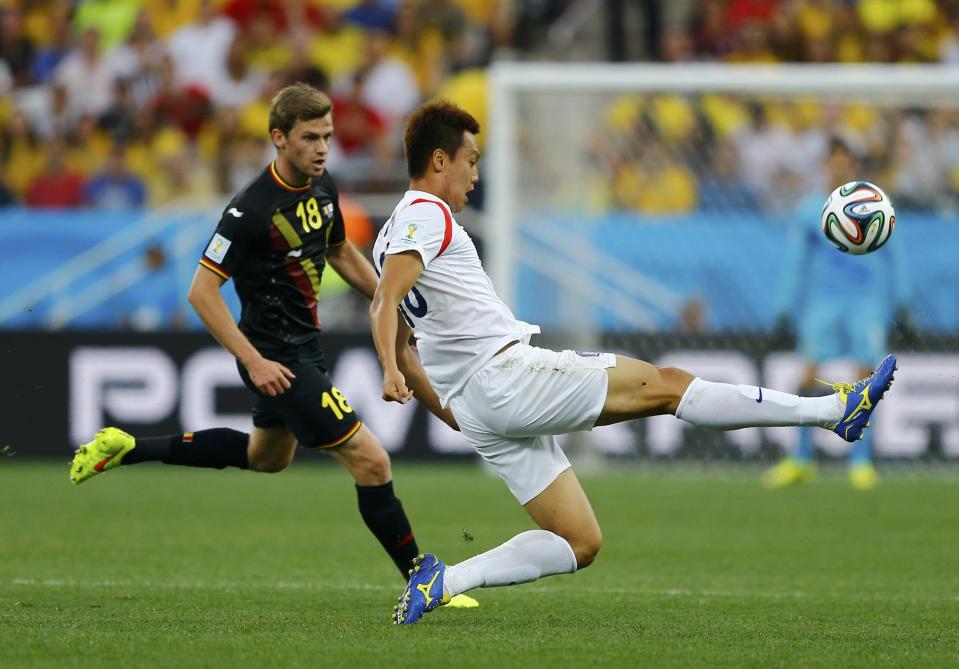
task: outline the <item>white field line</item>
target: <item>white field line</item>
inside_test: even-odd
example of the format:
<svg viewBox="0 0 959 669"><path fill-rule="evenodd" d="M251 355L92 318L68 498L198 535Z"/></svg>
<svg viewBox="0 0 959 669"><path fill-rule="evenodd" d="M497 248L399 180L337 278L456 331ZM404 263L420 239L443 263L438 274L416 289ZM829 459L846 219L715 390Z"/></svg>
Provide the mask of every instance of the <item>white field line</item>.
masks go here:
<svg viewBox="0 0 959 669"><path fill-rule="evenodd" d="M540 585L523 587L522 591L560 594L567 593L624 596L652 596L701 599L750 598L779 600L802 599L813 600L822 599L859 601L959 603L959 595L925 596L915 596L875 593L860 593L742 590L710 590L588 587ZM67 579L37 579L15 578L8 581L8 585L44 588L90 588L189 589L222 591L237 590L316 590L379 591L400 592L400 586L379 584L282 581L267 583L261 581L241 582L168 582L111 580L79 581Z"/></svg>

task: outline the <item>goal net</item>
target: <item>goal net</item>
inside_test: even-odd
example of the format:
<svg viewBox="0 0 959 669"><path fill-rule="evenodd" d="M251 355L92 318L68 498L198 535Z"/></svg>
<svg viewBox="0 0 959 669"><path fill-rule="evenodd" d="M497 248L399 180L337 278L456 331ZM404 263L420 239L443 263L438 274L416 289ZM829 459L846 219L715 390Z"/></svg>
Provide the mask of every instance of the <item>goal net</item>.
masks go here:
<svg viewBox="0 0 959 669"><path fill-rule="evenodd" d="M708 379L797 391L805 360L794 351L803 305L785 298L822 279L811 275L816 267L801 265L787 276L799 218L810 221L809 202L822 204L831 190L847 180L875 181L890 194L897 209L897 226L890 243L876 254L895 255L883 318L889 348L902 358L894 399L878 413L874 445L879 458L959 459L959 239L954 218L959 200L959 71L935 66L784 66L497 64L491 71L491 106L485 177L489 183L486 263L499 291L521 319L540 324L550 346L621 351L661 365L679 366ZM796 429L744 430L723 434L695 430L667 417L597 430L589 437L604 452L626 458L677 457L773 460L793 445ZM837 142L851 151L856 171L836 183L828 157ZM856 375L856 361L843 354L822 364L820 377L846 380ZM844 441L818 430L816 445L825 456L841 457L849 451Z"/></svg>

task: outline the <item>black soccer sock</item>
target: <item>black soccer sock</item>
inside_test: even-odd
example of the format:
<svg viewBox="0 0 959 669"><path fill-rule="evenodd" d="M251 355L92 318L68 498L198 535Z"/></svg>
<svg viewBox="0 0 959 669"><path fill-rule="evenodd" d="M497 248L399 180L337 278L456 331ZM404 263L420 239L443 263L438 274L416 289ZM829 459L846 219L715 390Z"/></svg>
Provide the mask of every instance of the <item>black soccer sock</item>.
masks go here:
<svg viewBox="0 0 959 669"><path fill-rule="evenodd" d="M410 524L400 501L394 494L392 481L381 486L356 486L360 512L366 525L379 541L399 569L404 580L406 580L414 558L420 553L411 529Z"/></svg>
<svg viewBox="0 0 959 669"><path fill-rule="evenodd" d="M123 458L121 462L121 466L135 464L143 462L163 460L169 456L172 439L178 439L180 435L174 437L168 436L140 438L135 439L136 444L134 449L127 453Z"/></svg>
<svg viewBox="0 0 959 669"><path fill-rule="evenodd" d="M187 433L170 436L137 439L135 448L124 457L122 464L134 464L139 462L160 460L166 464L222 469L228 466L249 469L247 447L249 438L248 434L227 428L216 428L192 433Z"/></svg>

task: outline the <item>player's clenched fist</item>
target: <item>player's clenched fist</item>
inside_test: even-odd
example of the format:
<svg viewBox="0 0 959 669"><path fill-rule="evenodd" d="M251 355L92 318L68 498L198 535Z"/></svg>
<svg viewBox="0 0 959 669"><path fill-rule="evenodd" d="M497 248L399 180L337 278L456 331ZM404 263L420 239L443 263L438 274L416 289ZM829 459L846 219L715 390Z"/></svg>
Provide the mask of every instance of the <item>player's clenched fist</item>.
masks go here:
<svg viewBox="0 0 959 669"><path fill-rule="evenodd" d="M384 372L383 391L383 399L387 401L393 401L405 404L413 397L412 391L408 389L404 375L398 370Z"/></svg>

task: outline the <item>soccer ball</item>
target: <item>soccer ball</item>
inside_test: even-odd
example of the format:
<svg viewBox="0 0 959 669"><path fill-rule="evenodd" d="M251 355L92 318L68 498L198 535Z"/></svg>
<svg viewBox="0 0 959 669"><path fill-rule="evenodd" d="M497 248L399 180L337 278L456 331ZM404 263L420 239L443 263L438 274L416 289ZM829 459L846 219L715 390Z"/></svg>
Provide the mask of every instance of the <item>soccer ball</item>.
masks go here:
<svg viewBox="0 0 959 669"><path fill-rule="evenodd" d="M830 195L823 208L821 218L822 230L828 241L842 252L857 255L871 253L884 245L892 234L895 224L895 211L891 201L881 188L869 182L861 181L853 181L836 188Z"/></svg>

